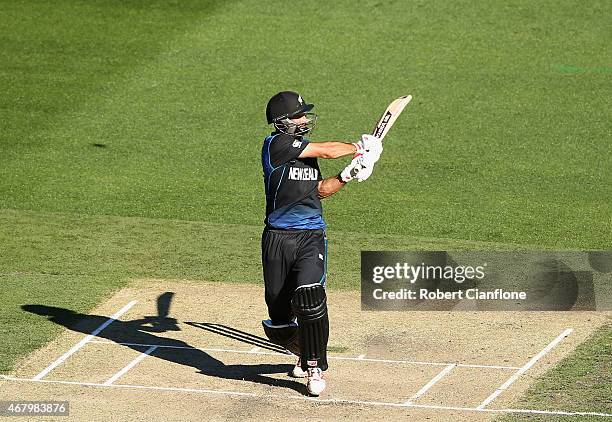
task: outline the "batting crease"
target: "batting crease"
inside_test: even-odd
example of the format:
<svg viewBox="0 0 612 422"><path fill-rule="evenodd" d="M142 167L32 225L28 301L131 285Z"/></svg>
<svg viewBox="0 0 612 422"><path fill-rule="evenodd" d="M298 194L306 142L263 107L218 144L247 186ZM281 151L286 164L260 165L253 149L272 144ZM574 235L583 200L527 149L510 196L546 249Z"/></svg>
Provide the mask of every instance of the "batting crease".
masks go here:
<svg viewBox="0 0 612 422"><path fill-rule="evenodd" d="M19 378L2 375L0 377L8 381L23 382L32 382L52 384L58 384L75 385L91 387L135 389L197 393L226 395L231 397L240 396L245 396L257 398L278 399L285 399L290 398L321 403L367 405L400 408L418 408L440 410L447 410L477 412L492 413L520 413L554 415L581 416L593 416L612 417L612 414L592 412L571 412L556 410L509 409L485 409L462 407L427 405L412 404L385 402L352 400L348 399L326 399L296 395L288 396L268 394L262 394L217 390L174 387L149 386L120 384L112 384L108 385L97 383L39 379L41 380Z"/></svg>
<svg viewBox="0 0 612 422"><path fill-rule="evenodd" d="M513 366L489 365L430 362L401 360L366 358L364 354L357 357L328 356L328 359L380 363L405 364L436 366L442 366L455 365L459 367L512 370L517 370L521 367ZM171 348L193 350L198 350L206 352L220 352L227 353L250 354L286 357L290 355L275 352L253 351L253 349L247 350L241 350L218 348L198 348L190 346L160 345L155 345L138 343L105 341L101 340L95 340L90 342L94 344L116 345L120 345L136 347L148 347Z"/></svg>

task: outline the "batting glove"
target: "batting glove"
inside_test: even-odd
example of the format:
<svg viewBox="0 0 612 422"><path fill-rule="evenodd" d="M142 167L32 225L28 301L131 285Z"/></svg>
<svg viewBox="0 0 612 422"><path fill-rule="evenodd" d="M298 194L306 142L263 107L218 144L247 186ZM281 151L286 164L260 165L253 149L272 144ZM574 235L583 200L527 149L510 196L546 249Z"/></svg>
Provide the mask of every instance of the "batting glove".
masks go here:
<svg viewBox="0 0 612 422"><path fill-rule="evenodd" d="M349 165L344 168L340 175L341 181L348 182L354 179L356 179L360 182L367 180L373 172L373 165L367 166L364 162L364 156L356 156Z"/></svg>
<svg viewBox="0 0 612 422"><path fill-rule="evenodd" d="M382 143L378 138L372 135L366 134L361 135L361 140L353 144L356 148L356 152L354 157L363 156L368 156L366 162L373 164L378 161L383 150Z"/></svg>

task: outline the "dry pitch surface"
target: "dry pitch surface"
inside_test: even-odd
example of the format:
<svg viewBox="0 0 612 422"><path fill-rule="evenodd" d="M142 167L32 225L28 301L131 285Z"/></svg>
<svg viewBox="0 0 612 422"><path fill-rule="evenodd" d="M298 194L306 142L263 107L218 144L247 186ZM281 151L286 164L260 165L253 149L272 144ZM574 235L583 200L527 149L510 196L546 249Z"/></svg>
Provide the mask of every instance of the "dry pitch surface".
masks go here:
<svg viewBox="0 0 612 422"><path fill-rule="evenodd" d="M328 388L320 398L307 398L303 381L287 377L295 358L279 353L263 339L260 321L266 316L262 286L158 280L139 280L122 290L75 325L66 311L36 305L29 311L51 314L50 322L68 326L61 336L23 361L9 378L0 378L0 396L5 400L70 400L70 420L212 420L216 419L293 420L306 417L310 420L366 419L411 420L489 420L512 407L512 402L542 373L552 367L608 319L607 313L373 312L360 311L359 292L330 292L330 368L326 374ZM165 292L174 292L169 321L156 325L157 298ZM560 412L564 409L530 409Z"/></svg>

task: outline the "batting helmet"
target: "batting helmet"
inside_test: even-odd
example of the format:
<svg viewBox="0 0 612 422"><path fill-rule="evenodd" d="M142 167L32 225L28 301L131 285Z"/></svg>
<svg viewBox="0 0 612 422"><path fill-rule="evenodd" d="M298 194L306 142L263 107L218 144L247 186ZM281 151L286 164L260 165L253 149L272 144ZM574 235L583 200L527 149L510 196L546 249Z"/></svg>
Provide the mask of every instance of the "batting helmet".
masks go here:
<svg viewBox="0 0 612 422"><path fill-rule="evenodd" d="M266 108L266 115L268 124L273 123L277 131L297 136L302 136L312 131L316 123L317 115L309 111L314 108L314 104L309 104L304 101L299 93L291 91L283 91L273 96L269 101ZM290 119L300 119L303 115L308 118L302 121L298 124Z"/></svg>

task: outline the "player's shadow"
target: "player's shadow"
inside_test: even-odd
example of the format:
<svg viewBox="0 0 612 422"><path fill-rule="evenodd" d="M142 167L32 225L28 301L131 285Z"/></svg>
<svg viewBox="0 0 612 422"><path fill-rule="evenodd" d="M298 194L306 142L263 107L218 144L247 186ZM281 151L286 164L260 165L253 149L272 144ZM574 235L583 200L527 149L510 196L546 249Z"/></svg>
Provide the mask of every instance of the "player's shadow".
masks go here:
<svg viewBox="0 0 612 422"><path fill-rule="evenodd" d="M278 379L267 376L267 374L288 373L293 366L289 364L237 364L227 365L205 352L194 347L183 341L154 335L149 331L162 332L162 328L166 326L173 330L180 329L176 324L166 317L161 321L156 321L154 317L146 317L130 321L116 320L100 332L97 337L109 340L142 353L152 345L166 346L156 348L149 356L194 368L202 374L227 379L248 381L272 386L288 388L304 394L304 384L288 379ZM37 315L46 316L48 320L73 331L90 334L109 320L108 316L82 314L65 308L36 304L21 305L23 310Z"/></svg>
<svg viewBox="0 0 612 422"><path fill-rule="evenodd" d="M260 348L283 354L292 354L284 348L269 341L268 339L261 337L221 324L192 322L185 322L185 324L195 327L245 343L256 346Z"/></svg>

